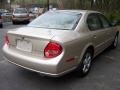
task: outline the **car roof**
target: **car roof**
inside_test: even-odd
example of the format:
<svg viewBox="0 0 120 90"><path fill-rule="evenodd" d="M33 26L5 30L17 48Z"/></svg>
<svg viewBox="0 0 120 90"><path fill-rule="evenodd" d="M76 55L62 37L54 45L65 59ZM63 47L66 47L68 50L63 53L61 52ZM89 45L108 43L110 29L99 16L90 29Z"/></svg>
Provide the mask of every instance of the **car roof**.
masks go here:
<svg viewBox="0 0 120 90"><path fill-rule="evenodd" d="M56 11L60 12L64 12L68 13L66 12L70 13L68 12L73 13L79 14L92 13L99 13L101 12L90 10L55 10ZM53 11L54 11L54 10L53 10Z"/></svg>

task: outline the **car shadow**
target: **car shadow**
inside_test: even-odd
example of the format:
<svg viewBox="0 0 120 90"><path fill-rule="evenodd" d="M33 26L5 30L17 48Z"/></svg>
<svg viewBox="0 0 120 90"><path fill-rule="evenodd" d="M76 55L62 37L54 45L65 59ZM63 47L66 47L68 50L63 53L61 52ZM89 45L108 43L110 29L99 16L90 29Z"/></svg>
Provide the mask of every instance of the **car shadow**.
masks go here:
<svg viewBox="0 0 120 90"><path fill-rule="evenodd" d="M13 25L26 25L30 23L27 22L18 22Z"/></svg>
<svg viewBox="0 0 120 90"><path fill-rule="evenodd" d="M78 79L79 77L80 79L80 77L76 75L78 74L74 71L65 75L64 75L60 77L51 77L42 75L38 73L27 70L19 68L19 72L22 76L23 77L31 79L33 79L31 80L36 82L36 80L42 82L40 81L45 81L43 82L47 81L48 84L48 82L52 83L50 82L55 83L57 82L58 83L62 83L66 82L64 81L71 82ZM82 79L83 78L81 78L81 79Z"/></svg>

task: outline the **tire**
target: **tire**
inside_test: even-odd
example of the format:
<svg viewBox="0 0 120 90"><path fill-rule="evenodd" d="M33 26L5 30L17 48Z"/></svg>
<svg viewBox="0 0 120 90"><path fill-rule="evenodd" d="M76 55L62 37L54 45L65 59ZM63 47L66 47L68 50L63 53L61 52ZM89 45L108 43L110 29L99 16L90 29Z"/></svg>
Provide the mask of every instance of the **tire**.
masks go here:
<svg viewBox="0 0 120 90"><path fill-rule="evenodd" d="M25 24L29 24L30 21L26 21Z"/></svg>
<svg viewBox="0 0 120 90"><path fill-rule="evenodd" d="M118 44L118 35L116 35L113 42L111 46L111 48L116 48Z"/></svg>
<svg viewBox="0 0 120 90"><path fill-rule="evenodd" d="M16 22L14 21L12 21L13 25L16 25Z"/></svg>
<svg viewBox="0 0 120 90"><path fill-rule="evenodd" d="M27 24L31 23L29 22L31 21L27 21Z"/></svg>
<svg viewBox="0 0 120 90"><path fill-rule="evenodd" d="M90 50L87 50L82 59L81 63L80 64L76 70L77 70L77 76L81 77L85 77L89 72L91 68L92 60L92 54Z"/></svg>
<svg viewBox="0 0 120 90"><path fill-rule="evenodd" d="M3 24L0 24L0 28L3 28Z"/></svg>

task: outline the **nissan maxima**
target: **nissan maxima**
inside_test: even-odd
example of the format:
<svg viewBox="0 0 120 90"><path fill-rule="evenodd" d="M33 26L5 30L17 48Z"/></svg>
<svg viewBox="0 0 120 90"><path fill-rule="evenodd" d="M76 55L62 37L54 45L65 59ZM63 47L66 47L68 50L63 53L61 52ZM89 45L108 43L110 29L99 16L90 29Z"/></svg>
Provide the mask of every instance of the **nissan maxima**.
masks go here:
<svg viewBox="0 0 120 90"><path fill-rule="evenodd" d="M5 38L5 44L3 48L5 59L14 64L23 68L37 72L41 74L54 77L58 77L68 73L74 70L76 70L77 74L80 76L86 76L90 70L92 63L93 58L94 58L103 51L109 46L113 48L117 47L118 41L119 32L116 27L111 24L105 16L101 13L96 11L82 10L56 10L52 11L49 11L40 16L31 22L31 23L24 27L14 30L8 31Z"/></svg>

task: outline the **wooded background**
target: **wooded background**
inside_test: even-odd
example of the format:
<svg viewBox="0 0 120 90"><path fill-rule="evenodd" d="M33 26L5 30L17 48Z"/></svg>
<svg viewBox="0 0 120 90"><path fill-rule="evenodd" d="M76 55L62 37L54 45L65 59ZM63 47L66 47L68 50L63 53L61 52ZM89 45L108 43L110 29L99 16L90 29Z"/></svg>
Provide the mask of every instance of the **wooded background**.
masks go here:
<svg viewBox="0 0 120 90"><path fill-rule="evenodd" d="M49 0L50 4L56 4L60 7L66 9L95 9L105 11L111 11L109 12L113 11L118 12L120 11L120 0ZM18 4L16 3L25 4L36 4L34 3L41 4L45 4L49 1L47 0L10 0L12 4L13 3L14 3ZM0 0L0 7L5 6L8 0Z"/></svg>
<svg viewBox="0 0 120 90"><path fill-rule="evenodd" d="M53 5L53 7L61 9L82 9L95 10L100 11L106 14L107 17L111 19L115 18L116 19L120 20L120 0L11 0L11 3L10 4L19 4L25 6L33 4L38 4L42 6L43 7L47 7L48 5L48 1L50 5ZM0 0L0 8L9 8L9 4L8 3L7 5L7 0Z"/></svg>

